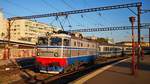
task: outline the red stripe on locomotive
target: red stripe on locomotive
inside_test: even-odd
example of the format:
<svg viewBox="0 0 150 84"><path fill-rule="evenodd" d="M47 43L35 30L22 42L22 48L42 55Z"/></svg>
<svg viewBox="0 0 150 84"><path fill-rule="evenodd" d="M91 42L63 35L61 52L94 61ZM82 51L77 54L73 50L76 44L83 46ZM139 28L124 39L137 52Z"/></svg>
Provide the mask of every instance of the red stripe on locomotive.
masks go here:
<svg viewBox="0 0 150 84"><path fill-rule="evenodd" d="M41 63L41 64L46 66L50 64L55 62L59 63L60 66L63 67L67 66L67 59L65 58L46 58L40 57L36 57L36 61Z"/></svg>

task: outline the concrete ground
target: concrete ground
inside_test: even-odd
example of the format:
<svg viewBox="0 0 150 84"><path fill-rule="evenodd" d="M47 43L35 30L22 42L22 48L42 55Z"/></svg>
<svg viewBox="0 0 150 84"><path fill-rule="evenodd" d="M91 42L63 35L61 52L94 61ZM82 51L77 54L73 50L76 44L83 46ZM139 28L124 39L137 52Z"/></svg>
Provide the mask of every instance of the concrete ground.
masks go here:
<svg viewBox="0 0 150 84"><path fill-rule="evenodd" d="M139 69L136 74L137 75L132 75L131 72L131 59L125 60L127 61L123 61L110 67L103 70L101 69L100 68L98 72L98 70L81 78L76 81L72 82L74 84L80 84L78 83L87 84L150 84L150 55L148 56L149 55L145 56L143 61L140 61L140 65ZM97 74L93 76L92 75L93 73ZM91 75L91 79L90 77Z"/></svg>

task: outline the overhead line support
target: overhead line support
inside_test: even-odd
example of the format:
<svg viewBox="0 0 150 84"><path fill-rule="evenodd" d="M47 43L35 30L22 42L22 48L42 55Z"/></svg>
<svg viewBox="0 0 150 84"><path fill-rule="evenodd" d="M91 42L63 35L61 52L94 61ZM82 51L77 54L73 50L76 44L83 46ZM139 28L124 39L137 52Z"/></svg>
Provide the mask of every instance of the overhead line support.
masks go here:
<svg viewBox="0 0 150 84"><path fill-rule="evenodd" d="M59 16L65 16L71 14L85 13L89 12L102 11L106 10L119 9L123 8L136 7L140 6L143 4L140 2L136 2L138 3L133 3L125 4L110 6L100 7L85 9L77 10L62 12L53 13L43 14L35 15L27 16L23 16L15 17L7 18L10 20L27 19L42 18L46 17Z"/></svg>
<svg viewBox="0 0 150 84"><path fill-rule="evenodd" d="M131 26L119 26L117 27L109 27L97 28L83 29L69 30L69 32L89 32L102 31L108 31L121 30L128 30L132 28ZM150 25L150 24L148 25L143 25L142 24L141 29L149 29ZM138 29L138 26L134 26L135 29Z"/></svg>

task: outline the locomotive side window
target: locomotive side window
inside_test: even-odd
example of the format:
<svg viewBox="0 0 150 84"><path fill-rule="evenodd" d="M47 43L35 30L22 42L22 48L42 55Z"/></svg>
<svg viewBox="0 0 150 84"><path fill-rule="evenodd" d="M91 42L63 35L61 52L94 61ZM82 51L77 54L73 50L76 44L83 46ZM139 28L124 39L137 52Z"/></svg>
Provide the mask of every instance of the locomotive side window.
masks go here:
<svg viewBox="0 0 150 84"><path fill-rule="evenodd" d="M76 46L76 41L74 41L74 46Z"/></svg>
<svg viewBox="0 0 150 84"><path fill-rule="evenodd" d="M48 45L48 38L46 37L39 37L38 40L38 45Z"/></svg>
<svg viewBox="0 0 150 84"><path fill-rule="evenodd" d="M89 47L89 44L86 46Z"/></svg>
<svg viewBox="0 0 150 84"><path fill-rule="evenodd" d="M78 47L80 47L80 42L77 42Z"/></svg>
<svg viewBox="0 0 150 84"><path fill-rule="evenodd" d="M61 46L62 44L62 38L56 37L54 37L50 39L50 45L55 46Z"/></svg>
<svg viewBox="0 0 150 84"><path fill-rule="evenodd" d="M83 43L81 43L81 47L83 47Z"/></svg>
<svg viewBox="0 0 150 84"><path fill-rule="evenodd" d="M64 45L63 43L64 46L69 46L69 42L70 43L68 39L64 39L64 43L63 41Z"/></svg>

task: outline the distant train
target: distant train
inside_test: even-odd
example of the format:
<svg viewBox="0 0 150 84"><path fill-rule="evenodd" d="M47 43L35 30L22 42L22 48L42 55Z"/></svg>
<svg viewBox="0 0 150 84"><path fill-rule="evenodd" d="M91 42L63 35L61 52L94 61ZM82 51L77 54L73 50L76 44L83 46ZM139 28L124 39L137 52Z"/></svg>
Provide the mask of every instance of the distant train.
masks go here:
<svg viewBox="0 0 150 84"><path fill-rule="evenodd" d="M107 56L105 55L114 56L118 56L122 54L122 48L117 46L100 45L94 40L88 39L81 36L83 35L76 36L72 34L73 35L63 34L53 34L49 36L43 36L38 38L38 42L37 51L36 61L38 66L38 68L40 72L49 73L55 73L57 74L63 72L67 72L71 70L76 70L81 66L84 64L91 63L93 63L97 56Z"/></svg>
<svg viewBox="0 0 150 84"><path fill-rule="evenodd" d="M98 56L105 57L111 57L120 56L131 55L132 54L131 50L132 52L132 47L130 46L126 46L111 44L99 44L98 48L97 49Z"/></svg>

